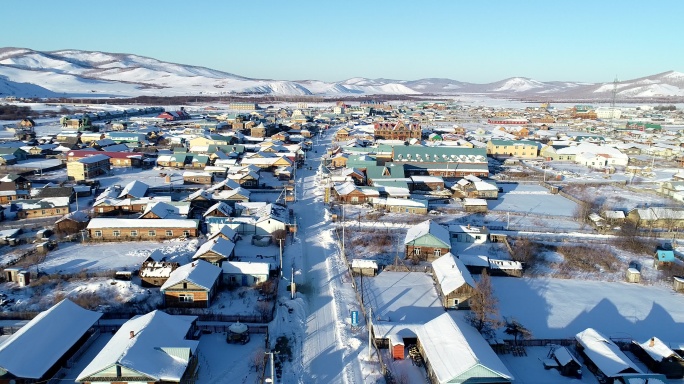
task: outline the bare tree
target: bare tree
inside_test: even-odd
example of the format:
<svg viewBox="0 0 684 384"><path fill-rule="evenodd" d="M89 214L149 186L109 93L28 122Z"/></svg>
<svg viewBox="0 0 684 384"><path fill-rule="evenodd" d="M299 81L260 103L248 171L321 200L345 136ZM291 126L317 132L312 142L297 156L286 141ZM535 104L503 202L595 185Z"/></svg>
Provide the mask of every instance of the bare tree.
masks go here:
<svg viewBox="0 0 684 384"><path fill-rule="evenodd" d="M475 287L473 294L469 300L471 312L466 316L466 320L484 336L493 336L496 329L501 326L501 322L499 318L498 301L494 295L490 277L486 271L483 271Z"/></svg>
<svg viewBox="0 0 684 384"><path fill-rule="evenodd" d="M251 356L249 363L252 368L257 372L258 372L264 368L265 364L265 352L263 348L258 348Z"/></svg>
<svg viewBox="0 0 684 384"><path fill-rule="evenodd" d="M532 333L515 319L509 319L511 320L506 319L504 332L509 335L514 335L514 345L517 346L519 338L524 339L528 339L532 337Z"/></svg>

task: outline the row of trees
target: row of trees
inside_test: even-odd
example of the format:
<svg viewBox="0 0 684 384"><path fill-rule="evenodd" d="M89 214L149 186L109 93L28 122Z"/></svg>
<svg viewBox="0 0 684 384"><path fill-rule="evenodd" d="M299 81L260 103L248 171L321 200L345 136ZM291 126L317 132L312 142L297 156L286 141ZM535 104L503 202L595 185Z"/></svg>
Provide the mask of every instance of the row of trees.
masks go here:
<svg viewBox="0 0 684 384"><path fill-rule="evenodd" d="M33 112L31 108L27 106L20 106L8 104L0 105L0 120L18 120L26 118L32 116Z"/></svg>

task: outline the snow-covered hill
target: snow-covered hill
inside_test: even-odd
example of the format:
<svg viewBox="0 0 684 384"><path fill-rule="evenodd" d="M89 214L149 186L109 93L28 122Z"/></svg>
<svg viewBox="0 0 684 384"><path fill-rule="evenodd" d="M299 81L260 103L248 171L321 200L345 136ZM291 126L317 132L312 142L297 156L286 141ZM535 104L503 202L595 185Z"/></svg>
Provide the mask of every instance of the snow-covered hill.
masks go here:
<svg viewBox="0 0 684 384"><path fill-rule="evenodd" d="M44 52L21 48L0 48L0 96L43 97L81 97L88 96L99 97L110 96L121 97L147 95L163 96L196 95L214 96L236 94L299 96L311 95L330 96L448 94L490 94L502 97L531 97L538 96L562 98L601 98L612 97L613 83L590 84L575 82L543 82L528 78L515 77L488 84L476 84L441 78L431 78L409 81L405 80L353 78L338 82L326 82L314 80L290 81L263 79L252 79L225 72L202 67L164 62L151 58L128 54L70 50ZM622 82L618 86L618 96L622 98L642 98L672 96L684 96L684 73L671 71L651 76Z"/></svg>

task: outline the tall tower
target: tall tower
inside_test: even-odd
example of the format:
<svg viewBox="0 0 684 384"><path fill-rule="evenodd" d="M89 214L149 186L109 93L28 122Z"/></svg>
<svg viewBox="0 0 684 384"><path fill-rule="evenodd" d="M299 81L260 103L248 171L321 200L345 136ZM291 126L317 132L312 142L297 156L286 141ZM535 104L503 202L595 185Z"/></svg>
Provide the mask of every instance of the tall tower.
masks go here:
<svg viewBox="0 0 684 384"><path fill-rule="evenodd" d="M616 76L613 83L612 97L611 104L611 108L614 109L618 90L617 90L619 82L617 76Z"/></svg>

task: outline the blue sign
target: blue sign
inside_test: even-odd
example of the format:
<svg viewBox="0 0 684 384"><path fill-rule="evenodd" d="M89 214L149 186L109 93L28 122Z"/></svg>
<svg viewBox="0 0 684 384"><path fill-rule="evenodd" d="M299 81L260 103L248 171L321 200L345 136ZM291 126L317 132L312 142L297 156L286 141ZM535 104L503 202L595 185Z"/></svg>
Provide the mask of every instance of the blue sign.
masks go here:
<svg viewBox="0 0 684 384"><path fill-rule="evenodd" d="M358 311L352 311L351 316L352 327L353 326L358 326Z"/></svg>

